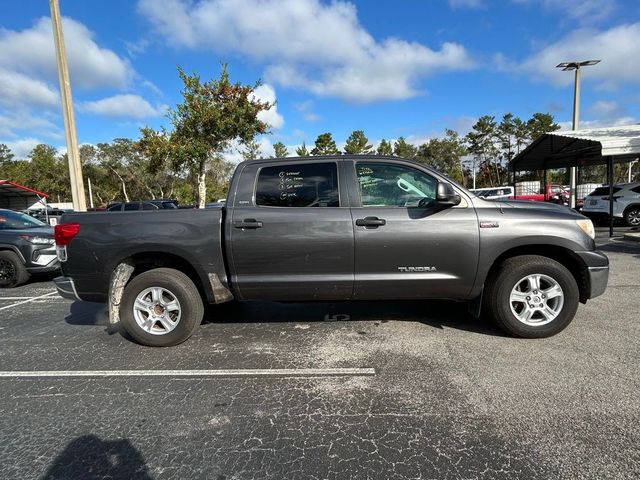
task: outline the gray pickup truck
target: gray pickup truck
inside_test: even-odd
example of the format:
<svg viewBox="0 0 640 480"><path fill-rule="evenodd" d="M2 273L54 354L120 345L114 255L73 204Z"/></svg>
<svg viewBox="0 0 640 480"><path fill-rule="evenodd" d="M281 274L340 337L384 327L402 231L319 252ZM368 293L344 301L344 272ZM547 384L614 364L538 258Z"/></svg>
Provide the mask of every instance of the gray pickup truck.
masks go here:
<svg viewBox="0 0 640 480"><path fill-rule="evenodd" d="M424 299L446 299L469 302L470 312L477 317L482 313L511 335L530 338L548 337L564 329L574 317L579 303L602 294L608 282L608 257L596 250L592 221L563 206L526 201L489 201L480 199L430 167L396 157L366 156L338 156L255 160L240 163L233 174L226 207L217 209L68 214L54 232L63 275L55 280L59 293L65 298L108 303L110 322L120 322L133 339L148 346L171 346L185 341L202 321L205 303L216 304L233 300L320 301Z"/></svg>

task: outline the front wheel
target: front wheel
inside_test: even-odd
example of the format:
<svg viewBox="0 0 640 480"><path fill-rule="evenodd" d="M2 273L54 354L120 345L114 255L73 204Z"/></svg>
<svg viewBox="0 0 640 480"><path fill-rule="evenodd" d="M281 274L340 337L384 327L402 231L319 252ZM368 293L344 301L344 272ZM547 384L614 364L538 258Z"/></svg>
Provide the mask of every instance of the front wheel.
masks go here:
<svg viewBox="0 0 640 480"><path fill-rule="evenodd" d="M124 328L131 337L141 344L149 346L172 346L180 344L189 338L202 320L204 312L203 302L198 290L189 277L178 270L167 268L157 268L140 274L132 279L125 287L120 308L120 317Z"/></svg>
<svg viewBox="0 0 640 480"><path fill-rule="evenodd" d="M24 284L29 280L30 276L23 263L16 253L9 251L0 251L0 288L12 288Z"/></svg>
<svg viewBox="0 0 640 480"><path fill-rule="evenodd" d="M624 219L627 225L631 227L636 227L640 226L640 206L635 205L630 207L625 211L624 215Z"/></svg>
<svg viewBox="0 0 640 480"><path fill-rule="evenodd" d="M550 258L534 255L524 255L505 260L494 275L488 280L484 300L484 309L497 326L512 335L525 338L542 338L552 336L566 328L575 316L579 301L579 291L575 278L562 264Z"/></svg>

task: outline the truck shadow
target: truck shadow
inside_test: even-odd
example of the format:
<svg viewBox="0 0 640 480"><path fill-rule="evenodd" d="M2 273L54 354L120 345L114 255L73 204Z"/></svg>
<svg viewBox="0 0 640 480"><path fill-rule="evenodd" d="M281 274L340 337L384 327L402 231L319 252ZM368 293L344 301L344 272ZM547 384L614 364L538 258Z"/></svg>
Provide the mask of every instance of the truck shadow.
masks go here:
<svg viewBox="0 0 640 480"><path fill-rule="evenodd" d="M484 318L475 319L468 313L466 304L448 301L357 301L330 303L297 303L257 302L233 302L208 307L202 324L221 323L258 323L303 322L375 321L383 323L390 321L399 321L418 322L431 327L441 329L446 328L462 330L492 336L504 336L504 334Z"/></svg>
<svg viewBox="0 0 640 480"><path fill-rule="evenodd" d="M71 325L98 325L107 326L109 325L108 316L108 309L106 304L81 301L76 301L71 304L69 313L65 318L65 322Z"/></svg>
<svg viewBox="0 0 640 480"><path fill-rule="evenodd" d="M114 440L102 440L94 435L84 435L73 440L66 447L54 460L48 470L40 479L45 480L77 478L87 480L109 478L114 479L153 480L147 468L144 458L128 439Z"/></svg>

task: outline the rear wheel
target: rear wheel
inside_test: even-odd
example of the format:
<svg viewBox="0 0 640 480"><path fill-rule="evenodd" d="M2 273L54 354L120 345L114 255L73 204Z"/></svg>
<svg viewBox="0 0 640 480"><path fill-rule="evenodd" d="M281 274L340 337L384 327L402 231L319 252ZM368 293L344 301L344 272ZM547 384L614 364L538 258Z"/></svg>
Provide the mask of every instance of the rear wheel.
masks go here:
<svg viewBox="0 0 640 480"><path fill-rule="evenodd" d="M24 284L29 280L30 276L23 263L16 253L9 251L0 251L0 288L12 288Z"/></svg>
<svg viewBox="0 0 640 480"><path fill-rule="evenodd" d="M141 344L149 346L173 346L181 343L188 339L201 322L204 311L203 303L199 291L191 280L183 273L177 270L166 268L157 268L143 273L133 278L125 288L120 309L120 315L123 326L129 335Z"/></svg>
<svg viewBox="0 0 640 480"><path fill-rule="evenodd" d="M640 226L640 205L634 205L627 208L624 214L624 219L627 225L632 227L636 227Z"/></svg>
<svg viewBox="0 0 640 480"><path fill-rule="evenodd" d="M579 301L579 290L574 277L565 267L555 260L542 256L527 255L506 259L493 277L488 280L484 300L485 310L498 327L512 335L527 338L541 338L551 336L563 330L572 320L576 313Z"/></svg>

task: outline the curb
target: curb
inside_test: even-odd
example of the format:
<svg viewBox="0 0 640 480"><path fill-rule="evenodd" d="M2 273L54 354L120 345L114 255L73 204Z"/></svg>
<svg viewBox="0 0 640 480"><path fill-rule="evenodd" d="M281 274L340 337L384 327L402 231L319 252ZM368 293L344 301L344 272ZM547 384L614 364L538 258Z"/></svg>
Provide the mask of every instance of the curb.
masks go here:
<svg viewBox="0 0 640 480"><path fill-rule="evenodd" d="M624 235L624 239L636 242L640 242L640 233L625 233Z"/></svg>

